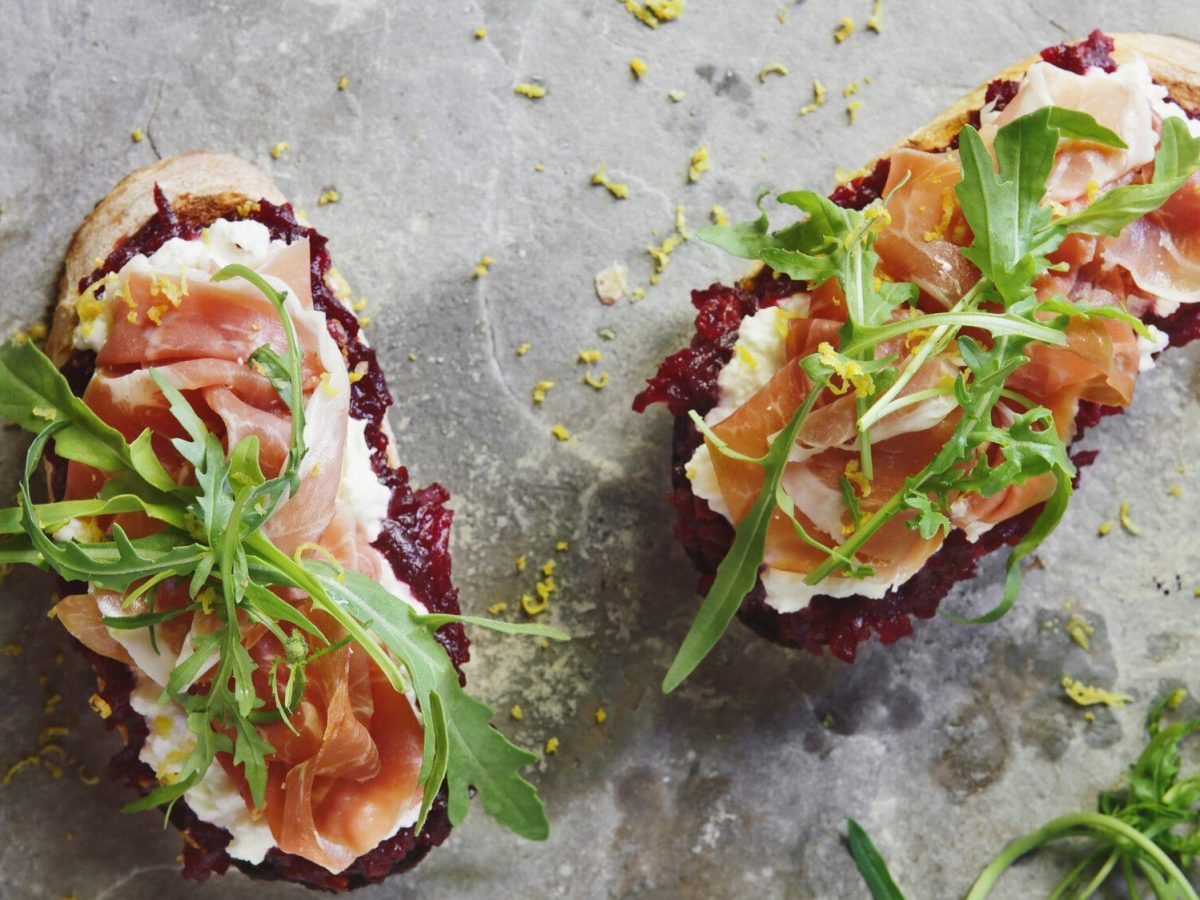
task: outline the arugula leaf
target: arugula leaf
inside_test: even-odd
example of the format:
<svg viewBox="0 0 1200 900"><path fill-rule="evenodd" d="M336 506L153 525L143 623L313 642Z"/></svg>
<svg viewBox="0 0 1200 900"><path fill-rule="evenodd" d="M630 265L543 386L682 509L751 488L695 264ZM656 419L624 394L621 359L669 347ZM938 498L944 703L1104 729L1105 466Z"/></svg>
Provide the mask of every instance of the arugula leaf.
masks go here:
<svg viewBox="0 0 1200 900"><path fill-rule="evenodd" d="M433 634L443 617L421 615L373 581L352 571L340 572L328 563L306 558L304 567L320 580L330 598L359 621L370 621L372 630L405 665L422 710L432 710L437 702L445 712L441 723L434 715L426 717L427 751L436 760L426 768L426 791L437 784L429 782L441 764L439 754L444 752L450 823L459 824L468 812L471 786L477 790L486 812L502 824L524 837L540 841L549 835L544 807L532 786L518 774L520 769L537 760L537 756L512 744L490 724L494 712L490 707L465 693L460 685L458 673ZM505 630L520 628L528 632L555 636L546 630L510 625Z"/></svg>
<svg viewBox="0 0 1200 900"><path fill-rule="evenodd" d="M871 893L873 900L904 900L904 896L894 882L883 858L878 852L867 834L853 818L847 818L847 824L849 849Z"/></svg>

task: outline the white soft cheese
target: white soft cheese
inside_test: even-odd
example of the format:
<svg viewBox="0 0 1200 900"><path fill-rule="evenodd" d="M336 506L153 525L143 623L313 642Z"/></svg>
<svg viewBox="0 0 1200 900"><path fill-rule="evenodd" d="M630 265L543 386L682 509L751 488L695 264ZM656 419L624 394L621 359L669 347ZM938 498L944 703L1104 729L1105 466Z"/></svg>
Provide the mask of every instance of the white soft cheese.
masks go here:
<svg viewBox="0 0 1200 900"><path fill-rule="evenodd" d="M269 826L262 814L252 812L222 766L214 762L199 783L186 791L184 799L200 819L228 830L233 838L227 849L231 856L252 863L260 863L275 843ZM169 700L165 705L158 703L163 687L139 672L136 688L131 692L131 707L147 720L148 734L139 755L140 760L150 766L165 784L177 779L182 766L195 745L196 739L187 727L185 712L179 704Z"/></svg>
<svg viewBox="0 0 1200 900"><path fill-rule="evenodd" d="M54 540L60 542L72 540L82 543L97 543L104 540L104 534L93 517L82 517L70 519L51 535Z"/></svg>
<svg viewBox="0 0 1200 900"><path fill-rule="evenodd" d="M370 453L365 437L366 421L351 418L348 426L338 493L338 497L349 506L370 542L376 540L382 528L383 521L387 518L390 495L389 489L381 483L372 468Z"/></svg>

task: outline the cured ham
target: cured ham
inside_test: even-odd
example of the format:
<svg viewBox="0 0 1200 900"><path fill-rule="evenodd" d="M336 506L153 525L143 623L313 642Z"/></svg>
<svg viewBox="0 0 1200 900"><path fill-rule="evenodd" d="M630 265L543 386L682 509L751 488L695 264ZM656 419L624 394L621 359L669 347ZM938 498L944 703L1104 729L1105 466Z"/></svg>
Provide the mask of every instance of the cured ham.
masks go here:
<svg viewBox="0 0 1200 900"><path fill-rule="evenodd" d="M213 284L214 263L198 265L193 248L174 246L171 252L188 260L178 271L166 272L137 256L104 285L112 323L83 398L94 412L130 440L149 427L158 457L180 484L193 476L171 440L186 437L149 370L181 391L209 429L221 437L227 451L250 434L258 437L261 467L269 477L284 469L291 444L291 416L270 381L249 363L252 352L264 344L286 353L286 336L278 312L259 290L240 278ZM338 873L414 819L423 795L417 781L423 753L423 728L407 697L395 691L362 649L348 644L306 666L306 689L289 722L259 727L272 746L263 815L278 849ZM300 470L300 485L265 524L264 532L286 554L316 552L376 580L388 566L352 509L339 495L350 420L350 382L345 358L329 334L325 314L314 309L309 284L310 244L305 238L275 249L256 268L277 290L287 290L286 307L295 326L302 353L306 452ZM194 649L194 639L217 626L215 614L185 613L154 627L157 649L152 648L143 632L106 628L101 618L183 608L191 602L186 585L169 578L131 604L109 591L68 595L55 608L62 623L94 653L128 664L159 686ZM287 661L280 642L265 627L240 620L243 642L260 668L254 682L261 698L274 706L268 674L274 663L286 679ZM95 496L107 476L73 462L68 467L66 496L74 500ZM310 608L301 592L280 590L288 600L300 604L332 641L341 633L333 620ZM255 816L245 777L223 753L217 758ZM135 536L155 529L152 519L125 514L119 520ZM200 690L212 676L209 669L195 679Z"/></svg>

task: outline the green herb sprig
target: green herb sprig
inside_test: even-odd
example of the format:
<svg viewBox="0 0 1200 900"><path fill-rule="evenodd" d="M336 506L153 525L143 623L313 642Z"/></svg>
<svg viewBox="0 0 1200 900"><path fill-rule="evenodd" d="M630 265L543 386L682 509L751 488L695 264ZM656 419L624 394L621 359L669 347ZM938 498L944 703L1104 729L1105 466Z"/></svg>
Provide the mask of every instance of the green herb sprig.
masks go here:
<svg viewBox="0 0 1200 900"><path fill-rule="evenodd" d="M1156 702L1146 719L1149 742L1128 772L1128 787L1099 794L1097 811L1064 815L1009 843L979 874L965 900L985 900L1009 867L1025 856L1053 842L1066 839L1082 842L1087 852L1047 896L1080 900L1095 895L1106 883L1120 879L1129 897L1138 900L1145 885L1158 900L1199 900L1187 872L1200 852L1200 771L1183 776L1180 744L1200 727L1200 717L1161 727L1163 712L1179 704L1179 694L1170 694ZM875 900L904 900L879 853L853 818L848 821L850 850Z"/></svg>
<svg viewBox="0 0 1200 900"><path fill-rule="evenodd" d="M265 801L267 760L273 750L258 726L289 719L303 695L305 665L351 641L369 655L397 691L414 690L423 720L422 805L415 830L419 830L442 783L448 787L450 823L457 824L466 816L472 787L479 793L486 812L522 836L542 840L549 834L544 806L520 770L538 757L515 746L489 724L494 712L460 688L457 669L433 634L449 621L564 641L567 635L546 626L513 624L465 616L423 615L373 581L319 560L287 556L270 541L261 527L298 487L305 450L301 350L283 295L247 267L233 264L212 279L245 278L268 299L283 322L287 345L285 355L264 344L249 359L269 379L292 416L289 453L280 475L266 479L260 467L258 438L250 434L226 452L185 397L152 367L149 372L187 436L172 443L195 471L195 485L176 485L153 451L149 428L130 444L77 398L53 363L30 342L0 345L0 416L36 434L27 454L16 508L0 510L0 563L25 563L56 571L62 578L125 594L125 606L145 597L151 611L102 619L111 629L146 629L156 652L155 627L183 614L215 613L217 628L194 639L190 651L171 672L159 702L179 703L196 742L173 783L163 783L126 807L130 811L169 805L202 779L218 753L228 753L244 773L254 804ZM29 482L50 442L59 456L113 474L96 499L34 504ZM50 537L71 519L141 511L164 526L152 536L131 539L114 523L110 539L89 543ZM283 644L285 658L271 667L271 698L258 697L252 678L256 666L242 642L245 625L261 624ZM272 587L299 588L347 634L332 641L309 616L274 593ZM190 602L181 609L154 609L155 587L168 578L188 580ZM207 672L207 689L194 688Z"/></svg>
<svg viewBox="0 0 1200 900"><path fill-rule="evenodd" d="M802 541L828 552L804 582L815 586L830 576L868 578L874 570L857 556L869 539L898 514L925 539L950 530L949 504L965 492L989 496L1040 475L1052 475L1056 487L1034 523L1009 556L1002 600L992 611L964 622L981 623L1000 618L1018 598L1022 560L1037 549L1060 521L1070 498L1075 471L1049 411L1006 389L1006 379L1030 359L1024 351L1033 341L1063 347L1071 318L1114 317L1148 338L1146 326L1122 309L1085 307L1058 297L1039 303L1032 283L1050 267L1048 257L1069 234L1118 234L1123 227L1164 203L1200 165L1200 143L1180 120L1165 120L1151 184L1117 187L1083 210L1054 219L1044 201L1056 147L1063 138L1122 148L1121 138L1082 112L1047 106L999 128L991 153L971 125L960 132L961 179L954 190L975 240L960 252L980 270L980 279L946 312L895 317L896 309L917 299L916 285L875 282L875 235L886 219L887 199L863 212L844 209L812 191L780 194L778 200L807 214L804 219L772 233L759 195L760 218L751 222L701 229L699 237L737 256L761 261L777 272L815 286L833 277L846 295L848 319L839 331L839 349L788 363L804 368L811 392L761 458L734 454L693 412L692 418L717 452L762 467L765 481L756 501L735 527L735 538L663 683L665 693L677 688L713 648L757 579L769 525L777 509L791 521ZM952 436L930 462L870 514L846 503L855 528L847 539L829 549L804 531L780 485L790 449L816 399L838 376L847 390L851 368L871 385L856 392L858 442L863 476L871 478L871 427L915 400L901 392L924 363L953 347L966 364L952 389L961 413ZM932 329L900 369L891 357L877 358L880 342L918 330ZM993 412L1002 399L1024 407L1007 429L993 426ZM967 328L987 332L992 342L987 348L962 331ZM993 465L986 450L998 447L1001 459Z"/></svg>

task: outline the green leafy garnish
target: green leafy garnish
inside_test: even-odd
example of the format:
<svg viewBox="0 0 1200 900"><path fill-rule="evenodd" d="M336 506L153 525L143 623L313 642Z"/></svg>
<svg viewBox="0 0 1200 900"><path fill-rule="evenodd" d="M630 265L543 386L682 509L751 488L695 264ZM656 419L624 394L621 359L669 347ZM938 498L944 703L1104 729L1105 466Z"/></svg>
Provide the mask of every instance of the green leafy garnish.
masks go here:
<svg viewBox="0 0 1200 900"><path fill-rule="evenodd" d="M1128 897L1142 898L1141 886L1147 886L1158 900L1199 900L1187 872L1200 853L1200 771L1183 776L1180 746L1184 739L1200 728L1200 717L1161 727L1164 710L1177 707L1183 695L1179 690L1158 700L1145 721L1150 740L1129 771L1127 788L1100 793L1096 811L1064 815L1009 843L979 874L965 900L984 900L1010 866L1030 853L1056 841L1070 839L1080 844L1080 860L1047 896L1055 898L1086 898L1094 895L1110 881L1120 880ZM850 849L875 899L904 900L866 834L850 819Z"/></svg>
<svg viewBox="0 0 1200 900"><path fill-rule="evenodd" d="M227 753L244 774L254 805L264 804L270 745L258 727L280 721L288 727L304 693L306 666L350 642L369 655L396 691L413 690L423 719L422 806L414 830L419 831L443 782L448 786L450 823L459 824L468 812L470 789L478 790L486 812L526 838L545 839L549 830L542 802L519 771L538 757L509 743L490 723L494 712L461 689L458 672L434 633L450 621L564 641L567 635L550 628L447 615L422 615L370 579L317 560L292 558L273 545L261 528L298 487L305 448L301 349L283 295L250 269L233 264L212 279L245 278L266 296L282 320L288 345L285 355L264 344L247 361L268 378L291 414L291 443L282 472L269 479L261 472L258 437L248 435L227 451L181 393L155 369L148 370L186 436L171 442L195 473L195 485L176 485L154 453L149 429L130 444L73 395L64 377L32 343L0 345L0 416L37 434L27 454L16 508L0 510L0 563L26 563L127 596L125 602L149 601L148 611L103 620L113 629L146 628L155 651L155 627L184 614L212 615L213 628L192 640L190 651L171 671L159 702L179 703L196 743L173 781L161 784L125 808L138 811L172 803L203 778L218 753ZM112 474L97 499L34 504L29 483L51 441L58 455ZM151 536L132 539L115 523L108 538L88 544L54 534L73 519L142 511L163 526ZM269 668L270 697L258 697L253 678L256 665L242 642L244 624L261 624L283 644L284 654ZM332 641L305 612L276 595L272 587L299 588L346 633ZM155 587L169 578L187 582L189 602L180 609L154 609Z"/></svg>
<svg viewBox="0 0 1200 900"><path fill-rule="evenodd" d="M861 212L845 209L808 190L781 194L777 200L806 214L801 220L773 233L759 195L760 217L752 222L701 229L698 236L738 256L762 261L776 271L813 287L835 278L846 299L847 316L836 349L825 346L798 362L808 376L809 394L763 456L753 459L734 452L701 423L701 430L715 452L762 467L764 478L757 500L735 527L735 538L663 683L664 692L675 689L714 647L759 576L769 524L777 512L791 521L799 538L826 555L804 581L816 586L829 576L864 578L874 571L859 555L870 538L898 514L925 539L951 531L950 504L965 494L988 497L1035 477L1053 478L1054 488L1032 527L1009 555L1003 598L994 610L965 622L991 622L1010 608L1020 593L1020 561L1036 550L1059 522L1070 499L1075 471L1049 411L1006 389L1006 379L1029 360L1026 350L1032 342L1064 346L1069 321L1082 317L1116 318L1148 337L1146 326L1122 309L1085 307L1057 297L1039 303L1033 282L1049 269L1049 257L1069 234L1118 234L1121 228L1160 206L1200 166L1200 143L1178 119L1165 120L1152 183L1116 187L1083 210L1054 219L1044 197L1058 142L1066 139L1122 148L1121 138L1082 112L1045 106L998 129L991 153L971 125L960 132L961 178L954 191L974 238L961 253L980 270L981 278L946 312L897 316L896 311L917 299L917 286L876 279L875 235L888 220L887 198ZM884 418L917 400L902 392L925 362L954 351L964 366L952 387L960 414L953 433L933 459L872 511L863 510L845 485L842 499L853 529L838 546L826 547L801 526L781 485L789 451L818 397L827 389L855 391L860 473L872 480L871 429ZM880 343L919 330L925 335L917 349L900 365L878 353ZM1003 401L1010 426L998 427L993 413Z"/></svg>

